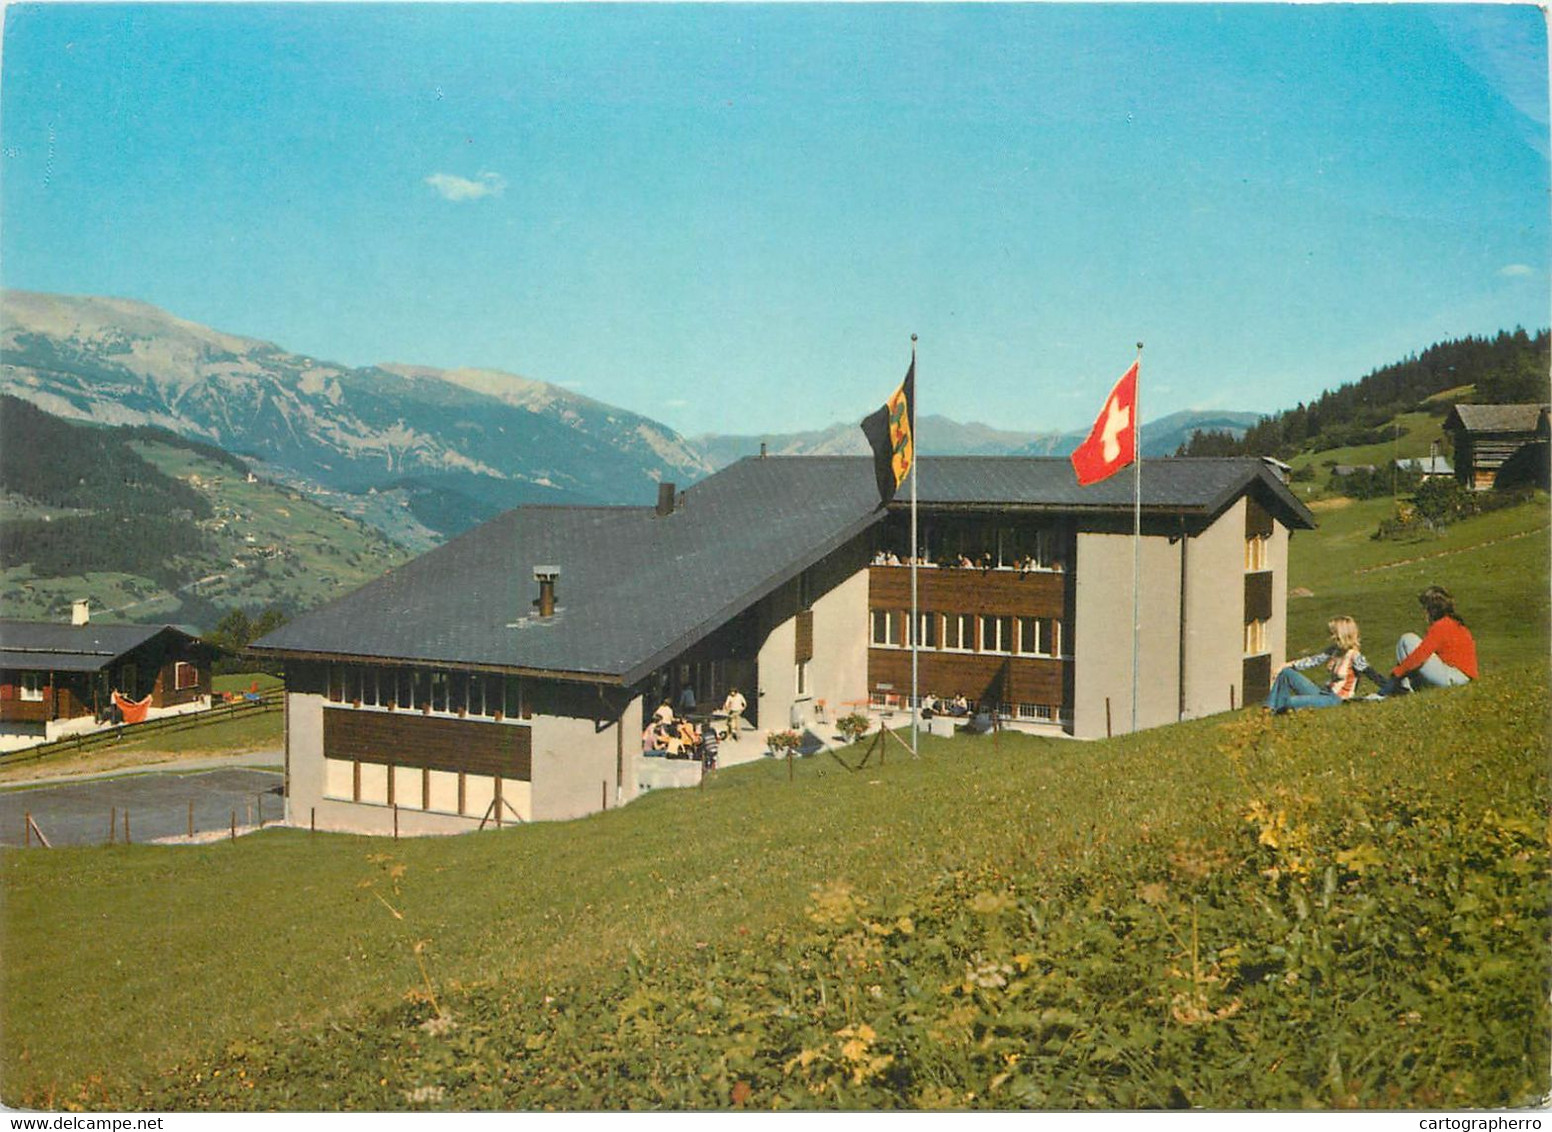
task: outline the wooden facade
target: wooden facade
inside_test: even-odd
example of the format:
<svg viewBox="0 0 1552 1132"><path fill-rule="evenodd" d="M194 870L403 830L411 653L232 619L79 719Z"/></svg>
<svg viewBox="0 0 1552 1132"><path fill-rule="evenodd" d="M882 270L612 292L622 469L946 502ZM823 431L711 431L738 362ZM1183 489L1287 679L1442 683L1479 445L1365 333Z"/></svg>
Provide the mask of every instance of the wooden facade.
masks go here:
<svg viewBox="0 0 1552 1132"><path fill-rule="evenodd" d="M525 725L451 719L380 711L333 708L324 711L323 757L353 762L482 775L528 781L532 773L531 728Z"/></svg>
<svg viewBox="0 0 1552 1132"><path fill-rule="evenodd" d="M917 569L917 608L923 621L917 657L918 688L945 699L961 694L974 703L998 708L1013 716L1054 721L1070 715L1073 701L1073 667L1069 650L1074 616L1071 577L1064 565L1072 560L1065 530L1048 553L1064 568L1026 569L989 567L923 566ZM910 566L873 564L869 573L869 606L873 637L868 655L868 686L875 700L896 695L903 704L911 691ZM1004 518L995 527L984 525L983 546L1016 540L1020 547L1037 545L1036 529L1013 526ZM955 534L973 546L977 529L962 517L956 517Z"/></svg>
<svg viewBox="0 0 1552 1132"><path fill-rule="evenodd" d="M20 668L0 670L0 722L42 723L102 716L108 711L113 690L135 701L150 695L151 709L162 709L197 703L211 695L211 662L213 650L195 639L164 632L117 657L102 659L100 668L68 671ZM83 657L81 663L88 664L95 658Z"/></svg>

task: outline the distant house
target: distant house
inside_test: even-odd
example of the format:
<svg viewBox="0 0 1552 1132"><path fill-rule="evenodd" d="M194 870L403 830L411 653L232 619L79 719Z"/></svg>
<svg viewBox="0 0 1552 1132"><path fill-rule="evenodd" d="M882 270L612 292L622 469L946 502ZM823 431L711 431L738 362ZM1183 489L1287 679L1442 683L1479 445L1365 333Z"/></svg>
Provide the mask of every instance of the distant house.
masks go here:
<svg viewBox="0 0 1552 1132"><path fill-rule="evenodd" d="M1528 446L1547 443L1549 435L1549 406L1544 404L1480 405L1458 404L1453 407L1443 424L1443 429L1453 437L1456 479L1466 488L1477 491L1490 490L1497 483L1500 470ZM1515 463L1536 463L1522 457Z"/></svg>
<svg viewBox="0 0 1552 1132"><path fill-rule="evenodd" d="M1448 478L1454 476L1454 469L1445 457L1435 454L1428 457L1402 458L1394 461L1395 469L1403 473L1415 473L1423 480L1438 478Z"/></svg>
<svg viewBox="0 0 1552 1132"><path fill-rule="evenodd" d="M0 620L0 751L17 750L107 726L114 691L136 703L148 699L147 718L205 710L211 706L211 663L217 650L173 626L107 625L91 622L84 602L78 602L72 624Z"/></svg>
<svg viewBox="0 0 1552 1132"><path fill-rule="evenodd" d="M922 459L919 466L918 619L910 617L909 523L906 505L879 506L870 459L853 457L749 457L678 494L665 483L657 507L521 506L253 643L252 653L284 661L287 693L287 802L290 821L359 832L447 833L472 829L497 816L524 821L575 817L629 801L649 786L662 761L643 757L641 734L656 704L689 691L704 710L741 688L751 726L766 731L855 711L909 709L911 641L917 638L921 692L965 696L1012 726L1091 738L1131 728L1132 480L1126 475L1080 489L1067 460L975 457ZM1274 665L1284 657L1288 533L1314 522L1273 469L1259 459L1170 459L1150 462L1142 481L1143 584L1139 726L1148 727L1228 709L1265 695ZM721 746L723 763L760 757L764 738L754 731Z"/></svg>

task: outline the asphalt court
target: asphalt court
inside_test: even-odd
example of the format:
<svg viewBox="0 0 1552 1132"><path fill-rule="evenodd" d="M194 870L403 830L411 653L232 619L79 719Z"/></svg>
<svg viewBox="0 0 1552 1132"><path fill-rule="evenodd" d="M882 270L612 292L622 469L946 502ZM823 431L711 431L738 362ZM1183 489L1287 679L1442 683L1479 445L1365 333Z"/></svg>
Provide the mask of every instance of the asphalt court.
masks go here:
<svg viewBox="0 0 1552 1132"><path fill-rule="evenodd" d="M191 802L196 834L230 830L234 814L239 828L283 819L282 773L236 767L195 772L140 774L0 792L0 846L24 846L27 813L53 846L107 845L111 819L114 843L123 843L125 814L129 815L129 838L134 843L187 835Z"/></svg>

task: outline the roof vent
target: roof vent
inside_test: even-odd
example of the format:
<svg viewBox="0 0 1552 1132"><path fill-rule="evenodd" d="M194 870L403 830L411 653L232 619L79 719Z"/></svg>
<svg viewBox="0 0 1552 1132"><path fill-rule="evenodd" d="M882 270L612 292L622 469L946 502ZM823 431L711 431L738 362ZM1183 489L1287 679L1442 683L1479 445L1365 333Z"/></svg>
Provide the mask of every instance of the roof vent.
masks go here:
<svg viewBox="0 0 1552 1132"><path fill-rule="evenodd" d="M90 614L89 599L78 599L73 602L71 625L76 626L83 626L89 624Z"/></svg>
<svg viewBox="0 0 1552 1132"><path fill-rule="evenodd" d="M660 518L672 514L675 509L675 484L671 482L661 482L658 486L658 498L656 508L656 513Z"/></svg>
<svg viewBox="0 0 1552 1132"><path fill-rule="evenodd" d="M555 610L555 583L560 575L560 567L552 565L540 565L533 568L534 579L539 583L538 613L541 618L553 617Z"/></svg>

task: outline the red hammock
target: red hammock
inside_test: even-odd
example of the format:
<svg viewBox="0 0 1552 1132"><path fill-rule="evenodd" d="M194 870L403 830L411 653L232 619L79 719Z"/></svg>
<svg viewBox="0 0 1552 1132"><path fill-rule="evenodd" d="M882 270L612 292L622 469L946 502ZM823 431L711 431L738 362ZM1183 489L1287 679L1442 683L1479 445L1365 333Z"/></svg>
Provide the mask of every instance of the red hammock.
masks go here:
<svg viewBox="0 0 1552 1132"><path fill-rule="evenodd" d="M142 722L146 720L152 697L148 695L138 702L127 699L115 689L112 693L112 701L122 714L124 722L132 724Z"/></svg>

